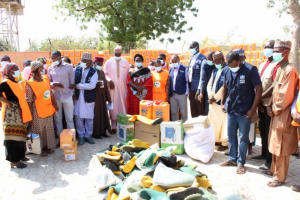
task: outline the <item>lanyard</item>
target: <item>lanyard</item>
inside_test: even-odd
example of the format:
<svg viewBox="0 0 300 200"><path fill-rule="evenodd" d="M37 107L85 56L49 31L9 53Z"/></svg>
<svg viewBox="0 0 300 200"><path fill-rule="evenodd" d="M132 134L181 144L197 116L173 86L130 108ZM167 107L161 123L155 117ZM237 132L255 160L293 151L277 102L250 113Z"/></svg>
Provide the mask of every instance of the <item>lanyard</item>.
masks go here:
<svg viewBox="0 0 300 200"><path fill-rule="evenodd" d="M283 68L289 64L289 62L288 62L284 64L279 70L276 75L275 82L274 80L275 84L274 82L274 88L276 85L280 75Z"/></svg>

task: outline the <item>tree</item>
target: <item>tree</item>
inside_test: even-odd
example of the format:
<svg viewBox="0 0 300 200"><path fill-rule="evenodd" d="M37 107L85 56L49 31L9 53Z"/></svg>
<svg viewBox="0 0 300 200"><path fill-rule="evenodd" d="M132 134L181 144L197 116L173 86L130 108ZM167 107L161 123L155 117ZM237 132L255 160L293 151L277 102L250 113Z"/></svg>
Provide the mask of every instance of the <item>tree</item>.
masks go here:
<svg viewBox="0 0 300 200"><path fill-rule="evenodd" d="M54 6L59 13L66 17L73 16L82 23L81 28L86 28L85 23L93 20L101 23L100 28L107 34L105 38L107 41L111 41L128 46L131 48L136 48L136 41L145 40L153 40L160 37L162 34L166 34L172 31L178 34L184 33L186 29L187 21L184 20L185 17L183 13L187 11L191 12L196 18L198 11L193 5L194 0L115 0L59 0L58 4Z"/></svg>
<svg viewBox="0 0 300 200"><path fill-rule="evenodd" d="M294 29L292 32L293 36L291 52L290 59L291 57L290 61L297 69L299 73L300 71L299 51L300 45L300 5L299 0L269 0L268 6L269 8L273 8L275 6L276 2L280 1L282 6L278 11L278 14L280 18L283 13L289 14L293 17ZM285 25L285 32L287 28Z"/></svg>

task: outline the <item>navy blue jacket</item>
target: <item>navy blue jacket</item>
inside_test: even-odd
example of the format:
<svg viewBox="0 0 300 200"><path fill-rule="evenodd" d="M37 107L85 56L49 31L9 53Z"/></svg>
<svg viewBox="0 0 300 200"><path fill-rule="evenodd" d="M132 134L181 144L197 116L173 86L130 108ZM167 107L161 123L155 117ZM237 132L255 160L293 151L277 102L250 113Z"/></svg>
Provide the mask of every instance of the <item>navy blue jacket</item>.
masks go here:
<svg viewBox="0 0 300 200"><path fill-rule="evenodd" d="M192 58L189 64L189 69L193 68L192 80L193 81L189 83L191 91L197 91L199 84L201 71L206 71L203 69L207 68L206 63L207 58L202 54L200 53L196 59L196 61L192 67L191 65L191 61L193 60ZM205 88L203 87L200 88L201 91L205 91L206 89L206 85ZM205 77L207 76L202 73L202 77L205 76ZM203 80L201 81L205 81L209 82L207 80ZM208 79L209 81L209 78Z"/></svg>
<svg viewBox="0 0 300 200"><path fill-rule="evenodd" d="M238 71L235 79L232 78L231 70L228 68L225 72L225 83L227 87L227 97L224 106L226 110L229 114L233 114L239 116L245 116L247 113L251 108L252 107L255 95L254 86L251 81L251 76L250 78L251 71L254 66L253 66L248 63L244 63Z"/></svg>
<svg viewBox="0 0 300 200"><path fill-rule="evenodd" d="M95 89L89 90L84 90L84 98L86 103L90 103L95 102L96 94L96 87ZM75 84L77 84L81 83L82 75L82 68L81 66L77 66L75 72ZM90 69L86 78L85 83L90 83L90 80L95 73L96 73L96 69L92 67L90 67ZM76 87L75 92L75 94L78 100L80 92Z"/></svg>
<svg viewBox="0 0 300 200"><path fill-rule="evenodd" d="M186 93L187 88L186 71L187 67L185 66L180 64L178 71L178 73L176 77L176 81L175 90L177 94L181 95ZM172 96L174 91L173 92L174 75L174 68L172 68L169 70L170 84L169 89L169 93L170 97Z"/></svg>

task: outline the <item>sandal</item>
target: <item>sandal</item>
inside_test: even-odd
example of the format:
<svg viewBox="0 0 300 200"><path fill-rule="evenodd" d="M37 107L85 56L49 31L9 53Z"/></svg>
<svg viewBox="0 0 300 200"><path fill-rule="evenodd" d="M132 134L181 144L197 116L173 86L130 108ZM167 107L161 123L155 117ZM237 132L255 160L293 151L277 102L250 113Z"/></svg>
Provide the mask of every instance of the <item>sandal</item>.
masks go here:
<svg viewBox="0 0 300 200"><path fill-rule="evenodd" d="M20 168L20 169L28 167L27 166L27 165L23 163L18 163L20 164L15 165L11 163L10 166L11 164L11 168Z"/></svg>
<svg viewBox="0 0 300 200"><path fill-rule="evenodd" d="M265 170L261 172L266 175L273 176L273 172L272 172L269 170Z"/></svg>
<svg viewBox="0 0 300 200"><path fill-rule="evenodd" d="M228 149L228 147L220 145L221 146L216 146L215 149L217 151L226 151L224 150Z"/></svg>
<svg viewBox="0 0 300 200"><path fill-rule="evenodd" d="M239 165L236 170L237 174L244 174L246 171L244 166L243 165Z"/></svg>
<svg viewBox="0 0 300 200"><path fill-rule="evenodd" d="M28 161L31 159L24 156L21 160L21 161L25 161L23 162Z"/></svg>
<svg viewBox="0 0 300 200"><path fill-rule="evenodd" d="M282 182L275 180L271 180L273 181L269 181L267 184L267 186L272 187L277 187L282 185L283 184L285 183L283 182Z"/></svg>
<svg viewBox="0 0 300 200"><path fill-rule="evenodd" d="M223 162L218 166L237 166L237 163L229 160Z"/></svg>
<svg viewBox="0 0 300 200"><path fill-rule="evenodd" d="M54 151L50 149L48 149L46 150L47 154L54 154Z"/></svg>
<svg viewBox="0 0 300 200"><path fill-rule="evenodd" d="M48 154L45 152L43 152L39 155L42 157L48 157Z"/></svg>

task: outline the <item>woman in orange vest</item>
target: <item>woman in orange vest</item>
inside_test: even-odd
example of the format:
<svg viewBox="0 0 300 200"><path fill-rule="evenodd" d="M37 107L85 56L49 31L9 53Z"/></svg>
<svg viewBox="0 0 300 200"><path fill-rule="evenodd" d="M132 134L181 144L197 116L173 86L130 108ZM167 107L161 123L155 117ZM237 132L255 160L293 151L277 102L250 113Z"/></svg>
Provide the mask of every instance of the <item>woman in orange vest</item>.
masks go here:
<svg viewBox="0 0 300 200"><path fill-rule="evenodd" d="M2 103L2 117L3 123L4 141L4 145L6 148L7 155L6 158L10 163L12 168L24 168L28 166L20 161L28 161L29 159L25 157L26 141L28 134L27 130L28 122L32 121L32 116L29 108L25 98L25 94L24 90L20 84L16 80L20 73L19 69L17 65L13 63L10 63L5 66L3 73L4 75L4 79L0 85L0 100Z"/></svg>
<svg viewBox="0 0 300 200"><path fill-rule="evenodd" d="M26 99L30 108L33 117L33 121L31 129L33 133L39 134L41 145L42 152L39 156L45 157L49 154L53 154L55 152L50 149L56 146L55 142L55 138L53 122L53 114L58 111L58 107L54 98L51 94L50 83L49 79L42 75L41 73L44 69L43 64L39 61L35 61L31 63L31 70L33 75L31 79L28 80L25 87Z"/></svg>
<svg viewBox="0 0 300 200"><path fill-rule="evenodd" d="M163 71L161 62L158 58L155 62L155 71L152 71L153 85L152 92L153 90L153 97L152 95L153 100L160 100L164 101L169 102L169 96L168 98L169 88L169 72L166 70L164 70Z"/></svg>

